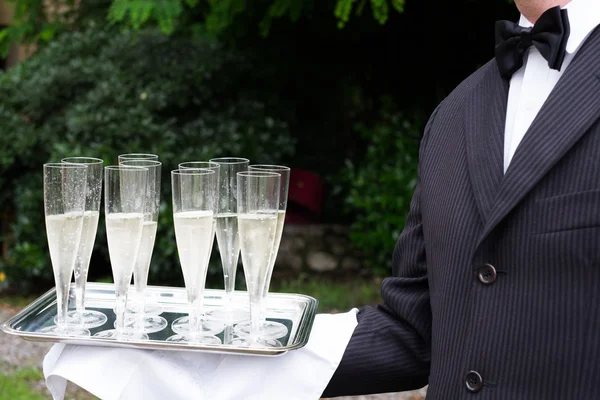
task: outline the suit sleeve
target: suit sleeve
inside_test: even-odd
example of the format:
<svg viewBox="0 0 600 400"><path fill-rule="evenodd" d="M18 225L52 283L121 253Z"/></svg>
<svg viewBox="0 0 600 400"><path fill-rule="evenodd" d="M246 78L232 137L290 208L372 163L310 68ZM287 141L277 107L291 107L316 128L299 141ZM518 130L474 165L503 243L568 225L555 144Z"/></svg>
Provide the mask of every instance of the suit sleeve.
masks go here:
<svg viewBox="0 0 600 400"><path fill-rule="evenodd" d="M358 323L337 369L324 392L323 397L393 392L421 388L427 384L430 366L431 332L431 313L426 261L426 252L421 219L420 198L420 183L418 183L413 196L405 227L397 242L394 252L392 265L393 275L382 282L381 292L384 302L376 306L367 306L360 310L357 316ZM437 109L435 110L426 127L420 150L422 156Z"/></svg>

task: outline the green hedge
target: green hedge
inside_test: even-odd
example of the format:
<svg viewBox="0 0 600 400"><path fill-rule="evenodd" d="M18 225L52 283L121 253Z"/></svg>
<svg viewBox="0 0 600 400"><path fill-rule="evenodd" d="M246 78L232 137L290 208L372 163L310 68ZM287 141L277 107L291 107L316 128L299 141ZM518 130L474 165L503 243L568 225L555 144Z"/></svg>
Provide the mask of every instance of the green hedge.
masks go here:
<svg viewBox="0 0 600 400"><path fill-rule="evenodd" d="M345 183L351 189L345 199L347 209L357 217L351 227L351 240L364 257L365 262L377 276L385 276L390 274L392 254L396 242L404 226L410 203L417 179L418 150L421 134L422 122L412 120L397 111L394 106L388 103L382 109L381 118L370 127L360 123L356 128L367 143L367 151L364 159L358 163L348 160L343 176Z"/></svg>
<svg viewBox="0 0 600 400"><path fill-rule="evenodd" d="M0 209L8 228L1 238L5 250L0 266L12 288L20 290L30 289L34 286L52 284L52 275L47 248L43 215L42 164L68 156L90 156L104 158L106 165L115 163L118 154L128 152L149 152L159 154L163 165L163 190L159 228L150 275L150 284L180 284L182 280L173 234L169 171L182 161L199 160L228 155L245 156L253 162L280 162L293 154L295 145L287 124L280 116L276 102L263 96L249 84L253 71L253 61L241 54L226 50L214 41L167 38L155 31L117 32L92 25L84 31L62 35L28 61L0 75ZM110 274L103 222L100 223L90 275ZM209 275L214 283L222 280L216 250Z"/></svg>

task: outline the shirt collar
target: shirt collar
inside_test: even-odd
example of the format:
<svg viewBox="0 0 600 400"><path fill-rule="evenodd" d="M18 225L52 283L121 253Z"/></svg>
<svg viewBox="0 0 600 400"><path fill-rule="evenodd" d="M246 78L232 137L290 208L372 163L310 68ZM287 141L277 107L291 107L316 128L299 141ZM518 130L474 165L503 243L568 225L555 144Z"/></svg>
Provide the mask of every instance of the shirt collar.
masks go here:
<svg viewBox="0 0 600 400"><path fill-rule="evenodd" d="M575 53L588 36L600 23L600 1L596 0L572 0L562 8L567 9L570 28L570 33L566 48L566 51L571 54ZM534 25L521 14L519 25L523 27L531 27Z"/></svg>

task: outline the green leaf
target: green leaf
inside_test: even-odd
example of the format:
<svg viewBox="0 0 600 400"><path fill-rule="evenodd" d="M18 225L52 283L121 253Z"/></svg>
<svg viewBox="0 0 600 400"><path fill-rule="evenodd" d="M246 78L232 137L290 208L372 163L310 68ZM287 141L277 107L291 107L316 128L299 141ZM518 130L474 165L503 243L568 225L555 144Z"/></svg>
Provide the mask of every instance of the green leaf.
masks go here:
<svg viewBox="0 0 600 400"><path fill-rule="evenodd" d="M345 23L348 22L349 18L352 8L353 0L337 0L337 2L334 11L334 15L338 18L339 22Z"/></svg>
<svg viewBox="0 0 600 400"><path fill-rule="evenodd" d="M54 37L57 30L53 27L47 27L39 33L39 37L42 41L47 42L51 41Z"/></svg>
<svg viewBox="0 0 600 400"><path fill-rule="evenodd" d="M8 31L5 29L1 30L0 31L0 55L3 59L4 58L8 55L8 51L10 50L11 42Z"/></svg>
<svg viewBox="0 0 600 400"><path fill-rule="evenodd" d="M388 0L371 0L371 4L373 16L380 24L384 24L387 21L389 9Z"/></svg>
<svg viewBox="0 0 600 400"><path fill-rule="evenodd" d="M334 14L338 21L338 27L343 28L349 20L355 3L358 2L358 5L356 9L356 15L362 15L362 12L366 4L366 0L337 0L334 10ZM404 8L405 0L370 0L373 18L381 24L385 24L389 17L390 1L393 8L399 12L403 12Z"/></svg>
<svg viewBox="0 0 600 400"><path fill-rule="evenodd" d="M404 12L405 0L391 0L392 6L396 11L400 13Z"/></svg>

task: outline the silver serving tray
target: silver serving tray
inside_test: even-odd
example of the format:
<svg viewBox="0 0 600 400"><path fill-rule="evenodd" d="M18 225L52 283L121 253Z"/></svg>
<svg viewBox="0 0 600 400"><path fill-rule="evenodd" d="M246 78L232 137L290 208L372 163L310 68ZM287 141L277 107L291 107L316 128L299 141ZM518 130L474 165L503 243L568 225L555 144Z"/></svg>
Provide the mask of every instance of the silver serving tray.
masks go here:
<svg viewBox="0 0 600 400"><path fill-rule="evenodd" d="M147 286L147 298L164 306L163 316L169 324L162 331L148 334L150 340L121 340L86 337L63 336L55 334L44 334L39 332L42 328L53 325L53 320L57 312L55 288L51 289L0 326L4 332L27 340L73 344L159 350L199 351L243 355L268 356L279 356L290 350L294 350L305 346L308 340L318 305L317 300L309 296L297 294L268 293L266 318L280 322L288 326L289 332L286 337L279 339L283 346L274 348L260 347L240 347L226 344L218 345L191 344L167 342L164 340L175 333L171 330L171 324L175 319L188 314L188 306L185 288ZM112 328L115 320L114 308L116 299L113 284L99 283L87 283L86 288L85 307L103 312L108 316L108 322L101 327L90 329L92 335L100 331ZM204 295L204 308L206 312L224 305L223 290L206 289ZM248 304L248 292L235 291L233 295L234 304L242 306ZM128 296L134 296L133 287L130 287ZM216 335L223 341L224 331ZM69 298L70 309L74 303L74 298Z"/></svg>

